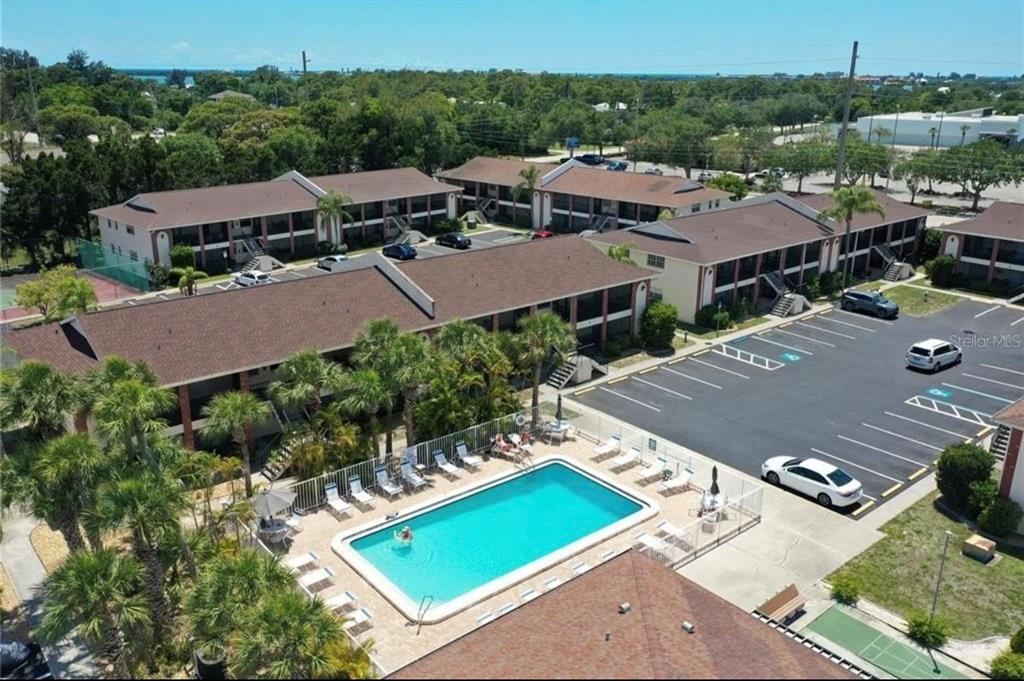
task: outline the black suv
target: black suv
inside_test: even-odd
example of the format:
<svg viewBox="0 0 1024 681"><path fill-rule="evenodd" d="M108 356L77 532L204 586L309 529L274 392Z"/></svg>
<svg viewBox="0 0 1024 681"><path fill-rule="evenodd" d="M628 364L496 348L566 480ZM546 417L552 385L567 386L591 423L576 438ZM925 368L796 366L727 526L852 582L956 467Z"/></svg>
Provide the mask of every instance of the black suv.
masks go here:
<svg viewBox="0 0 1024 681"><path fill-rule="evenodd" d="M471 239L463 234L456 232L452 232L438 236L435 240L436 244L462 250L470 248L471 243Z"/></svg>
<svg viewBox="0 0 1024 681"><path fill-rule="evenodd" d="M851 290L846 292L841 299L841 306L844 311L863 311L879 317L892 319L897 317L899 313L899 305L886 298L878 292L864 292Z"/></svg>
<svg viewBox="0 0 1024 681"><path fill-rule="evenodd" d="M585 164L595 166L600 165L605 162L605 158L600 155L592 153L585 153L575 157L575 159Z"/></svg>

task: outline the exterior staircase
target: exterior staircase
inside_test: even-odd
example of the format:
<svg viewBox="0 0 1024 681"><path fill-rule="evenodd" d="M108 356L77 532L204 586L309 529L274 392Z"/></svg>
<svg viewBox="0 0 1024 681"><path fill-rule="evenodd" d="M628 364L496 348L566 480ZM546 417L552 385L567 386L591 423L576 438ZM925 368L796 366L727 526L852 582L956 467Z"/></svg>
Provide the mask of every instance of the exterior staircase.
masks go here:
<svg viewBox="0 0 1024 681"><path fill-rule="evenodd" d="M391 237L389 243L396 243L403 244L408 242L410 237L409 233L411 228L409 224L404 217L391 215L387 217L385 223L387 228L398 231L393 237Z"/></svg>
<svg viewBox="0 0 1024 681"><path fill-rule="evenodd" d="M990 453L996 458L1001 460L1005 459L1010 439L1010 428L1005 425L999 425L991 440L989 448Z"/></svg>
<svg viewBox="0 0 1024 681"><path fill-rule="evenodd" d="M558 390L564 388L576 371L578 354L574 352L570 355L560 364L556 370L549 375L546 384Z"/></svg>
<svg viewBox="0 0 1024 681"><path fill-rule="evenodd" d="M494 214L496 210L496 203L493 198L479 199L474 206L474 210L480 214L485 219L484 221L488 223L493 222Z"/></svg>
<svg viewBox="0 0 1024 681"><path fill-rule="evenodd" d="M897 257L893 252L888 244L877 244L872 247L882 258L887 269L891 264L897 261Z"/></svg>
<svg viewBox="0 0 1024 681"><path fill-rule="evenodd" d="M904 269L903 263L894 261L888 264L882 279L887 282L895 282L901 280Z"/></svg>
<svg viewBox="0 0 1024 681"><path fill-rule="evenodd" d="M612 216L604 215L600 215L592 224L591 229L596 232L600 233L608 230L614 218Z"/></svg>
<svg viewBox="0 0 1024 681"><path fill-rule="evenodd" d="M791 289L777 272L772 271L762 273L762 277L772 290L780 297L784 296L790 293Z"/></svg>
<svg viewBox="0 0 1024 681"><path fill-rule="evenodd" d="M789 315L793 308L796 301L796 296L791 293L787 293L779 296L775 301L770 312L771 315L781 317L785 317Z"/></svg>
<svg viewBox="0 0 1024 681"><path fill-rule="evenodd" d="M263 475L271 482L275 481L281 477L289 468L291 464L292 452L286 445L281 445L268 459L262 470Z"/></svg>

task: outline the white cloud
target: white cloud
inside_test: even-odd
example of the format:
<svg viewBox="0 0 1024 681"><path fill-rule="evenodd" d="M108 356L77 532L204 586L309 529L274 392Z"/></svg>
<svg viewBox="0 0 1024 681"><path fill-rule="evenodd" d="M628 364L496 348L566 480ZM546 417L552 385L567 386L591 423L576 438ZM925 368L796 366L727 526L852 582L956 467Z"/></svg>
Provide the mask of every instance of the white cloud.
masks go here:
<svg viewBox="0 0 1024 681"><path fill-rule="evenodd" d="M190 50L190 44L183 40L179 40L179 41L171 45L170 49L177 52L186 52Z"/></svg>

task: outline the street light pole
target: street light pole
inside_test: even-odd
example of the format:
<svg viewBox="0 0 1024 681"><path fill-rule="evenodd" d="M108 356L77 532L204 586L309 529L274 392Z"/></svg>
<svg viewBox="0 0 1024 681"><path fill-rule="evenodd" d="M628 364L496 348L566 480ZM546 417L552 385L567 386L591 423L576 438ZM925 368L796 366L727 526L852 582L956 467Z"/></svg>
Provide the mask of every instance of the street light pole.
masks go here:
<svg viewBox="0 0 1024 681"><path fill-rule="evenodd" d="M946 529L945 536L944 546L937 579L934 592L929 619L929 623L932 623L935 615L944 570L950 539L952 536L952 532Z"/></svg>

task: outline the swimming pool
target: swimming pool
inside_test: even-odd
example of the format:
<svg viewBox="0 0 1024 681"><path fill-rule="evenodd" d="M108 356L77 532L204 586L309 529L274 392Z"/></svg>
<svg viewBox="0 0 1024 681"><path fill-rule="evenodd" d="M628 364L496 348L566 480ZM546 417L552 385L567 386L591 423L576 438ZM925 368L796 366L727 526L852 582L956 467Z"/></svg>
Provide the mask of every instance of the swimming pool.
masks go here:
<svg viewBox="0 0 1024 681"><path fill-rule="evenodd" d="M618 488L560 457L543 461L530 471L502 475L470 490L413 509L398 518L334 539L333 549L411 620L416 620L422 599L433 599L423 622L439 621L655 514L654 504ZM396 540L393 533L409 525L415 538L406 546Z"/></svg>

